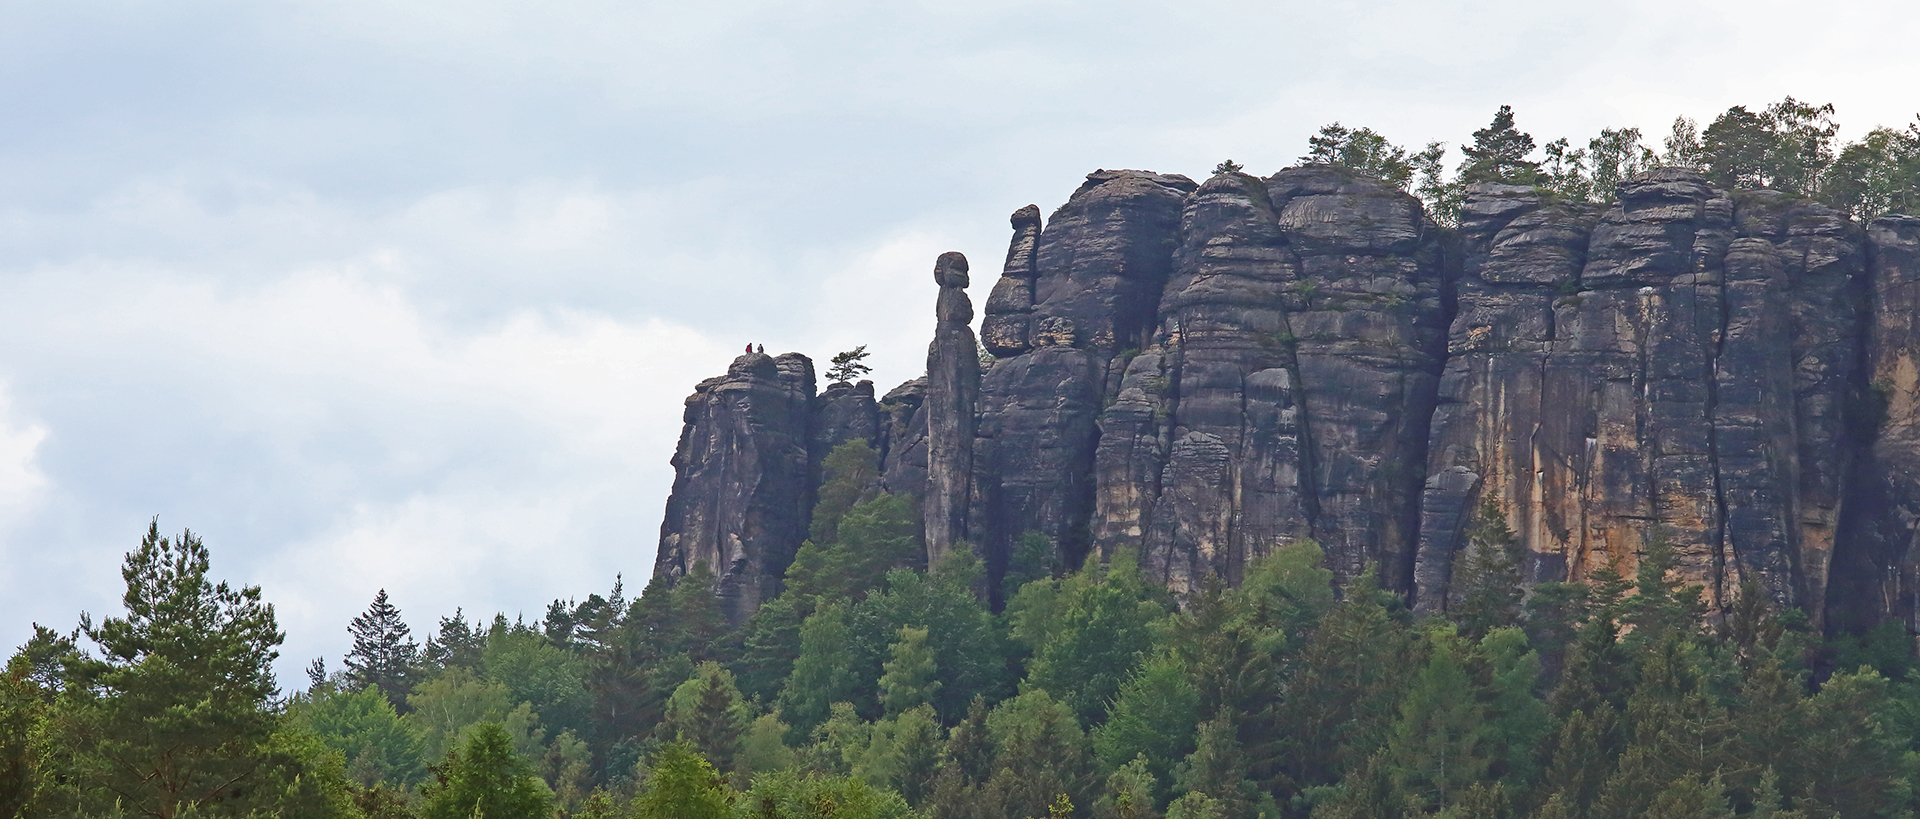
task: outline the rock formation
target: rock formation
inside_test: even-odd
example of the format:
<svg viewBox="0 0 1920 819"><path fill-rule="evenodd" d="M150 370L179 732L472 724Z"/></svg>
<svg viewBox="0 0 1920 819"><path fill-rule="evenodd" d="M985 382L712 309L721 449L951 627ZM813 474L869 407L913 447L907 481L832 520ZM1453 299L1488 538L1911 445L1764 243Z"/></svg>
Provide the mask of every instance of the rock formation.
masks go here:
<svg viewBox="0 0 1920 819"><path fill-rule="evenodd" d="M1062 566L1127 548L1176 593L1212 573L1237 581L1247 561L1302 537L1321 542L1336 573L1353 578L1369 568L1423 613L1445 611L1470 548L1465 533L1484 505L1498 511L1524 547L1527 583L1583 578L1607 565L1631 572L1651 543L1665 541L1717 610L1750 592L1851 629L1894 617L1920 632L1920 217L1887 217L1863 228L1838 211L1771 191L1717 191L1691 170L1659 169L1623 182L1610 206L1565 201L1528 187L1470 186L1456 229L1442 229L1402 190L1340 168L1307 165L1262 179L1229 171L1204 182L1141 171L1096 171L1045 223L1034 205L1015 211L1005 267L985 305L980 342L994 359L983 372L976 357L963 256L943 255L928 375L875 401L871 386L836 385L816 399L805 358L744 356L690 399L658 566L673 575L703 561L714 566L735 617L769 593L805 530L820 457L835 442L865 437L883 452L882 489L915 497L933 558L965 539L982 553L995 587L1030 538L1045 538Z"/></svg>
<svg viewBox="0 0 1920 819"><path fill-rule="evenodd" d="M958 252L947 252L938 258L933 276L939 288L934 336L928 352L926 400L927 484L923 504L928 566L936 565L955 545L968 539L968 511L980 377L977 341L970 325L975 315L965 289L969 283L967 259Z"/></svg>

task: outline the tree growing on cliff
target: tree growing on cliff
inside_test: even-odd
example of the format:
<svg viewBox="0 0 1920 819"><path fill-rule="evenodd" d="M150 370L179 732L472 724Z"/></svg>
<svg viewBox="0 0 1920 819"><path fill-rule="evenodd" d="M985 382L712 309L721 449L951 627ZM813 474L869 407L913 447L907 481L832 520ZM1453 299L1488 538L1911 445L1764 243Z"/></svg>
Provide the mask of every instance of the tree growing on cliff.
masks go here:
<svg viewBox="0 0 1920 819"><path fill-rule="evenodd" d="M827 375L830 380L837 383L850 383L871 372L871 368L863 362L869 355L864 343L853 349L834 354Z"/></svg>
<svg viewBox="0 0 1920 819"><path fill-rule="evenodd" d="M1473 146L1461 148L1467 159L1458 172L1458 179L1463 185L1486 182L1519 185L1533 185L1538 179L1539 163L1526 159L1537 147L1532 137L1516 128L1511 106L1501 105L1489 126L1474 132Z"/></svg>
<svg viewBox="0 0 1920 819"><path fill-rule="evenodd" d="M1318 134L1309 138L1309 152L1300 158L1301 163L1323 164L1350 169L1382 180L1405 190L1411 182L1416 170L1405 149L1390 142L1383 136L1367 127L1349 128L1335 122L1321 128Z"/></svg>

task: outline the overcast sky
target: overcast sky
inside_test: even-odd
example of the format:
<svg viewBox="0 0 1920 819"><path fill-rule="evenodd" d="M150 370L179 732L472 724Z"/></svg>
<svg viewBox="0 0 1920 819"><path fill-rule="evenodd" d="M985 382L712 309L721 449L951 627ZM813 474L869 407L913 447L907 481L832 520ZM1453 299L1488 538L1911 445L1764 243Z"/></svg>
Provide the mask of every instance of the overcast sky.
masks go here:
<svg viewBox="0 0 1920 819"><path fill-rule="evenodd" d="M1920 13L1907 3L1701 2L1249 2L662 2L10 0L0 4L0 646L20 644L33 622L70 630L80 612L118 613L119 563L152 519L205 536L219 577L263 586L288 634L281 680L320 654L337 668L348 620L385 587L422 637L451 612L541 616L548 601L606 591L620 572L636 592L650 572L684 395L750 341L816 358L868 343L881 391L920 373L932 324L931 262L944 249L970 255L980 303L1005 251L1008 213L1032 201L1050 213L1093 168L1142 168L1201 177L1227 157L1262 175L1293 162L1323 123L1372 126L1401 144L1458 143L1505 102L1539 142L1635 125L1657 140L1677 114L1706 120L1732 104L1763 105L1784 96L1836 104L1846 135L1911 121L1920 107Z"/></svg>

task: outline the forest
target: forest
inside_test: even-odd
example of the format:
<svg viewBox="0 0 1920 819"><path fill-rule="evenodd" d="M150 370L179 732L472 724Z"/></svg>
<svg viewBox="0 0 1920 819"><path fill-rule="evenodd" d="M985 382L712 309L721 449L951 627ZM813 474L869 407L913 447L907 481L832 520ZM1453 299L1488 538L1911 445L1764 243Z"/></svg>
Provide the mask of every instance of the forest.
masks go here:
<svg viewBox="0 0 1920 819"><path fill-rule="evenodd" d="M1030 534L995 589L968 548L929 567L916 505L877 489L878 454L855 440L828 455L808 536L784 574L784 591L737 625L722 615L710 566L629 595L624 586L551 603L536 622L453 612L418 637L384 590L347 626L354 648L334 666L316 659L297 691L271 673L284 637L263 589L218 581L207 544L190 532L164 536L157 520L124 561L124 612L61 630L37 625L0 674L0 817L178 817L926 819L1207 819L1767 817L1896 817L1920 810L1920 683L1912 639L1901 623L1830 635L1799 610L1773 611L1760 593L1741 593L1732 609L1708 612L1699 589L1673 579L1674 551L1657 536L1632 570L1601 570L1584 582L1524 584L1522 550L1497 505L1484 505L1467 531L1468 555L1443 616L1417 617L1368 573L1337 583L1318 544L1297 539L1250 560L1233 585L1216 576L1180 598L1146 577L1126 550L1062 566L1054 542ZM1605 202L1619 180L1660 164L1699 167L1717 186L1784 189L1841 207L1859 219L1920 209L1920 123L1837 146L1831 108L1789 100L1759 110L1733 107L1702 129L1682 118L1656 153L1634 129L1608 130L1579 148L1563 138L1538 147L1503 106L1448 175L1438 143L1412 153L1367 128L1323 127L1300 161L1351 167L1409 189L1446 225L1471 182L1532 185L1571 199Z"/></svg>

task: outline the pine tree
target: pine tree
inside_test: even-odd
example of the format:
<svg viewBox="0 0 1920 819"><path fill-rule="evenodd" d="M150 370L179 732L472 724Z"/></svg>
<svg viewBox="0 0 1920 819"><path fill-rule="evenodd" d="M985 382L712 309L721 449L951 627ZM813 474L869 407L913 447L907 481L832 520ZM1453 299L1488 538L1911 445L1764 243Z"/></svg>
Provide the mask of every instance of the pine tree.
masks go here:
<svg viewBox="0 0 1920 819"><path fill-rule="evenodd" d="M351 621L349 632L353 638L353 647L344 660L349 679L358 685L376 687L397 707L403 707L406 693L410 690L420 648L410 639L410 629L402 619L399 609L391 604L386 591L381 588L366 611Z"/></svg>
<svg viewBox="0 0 1920 819"><path fill-rule="evenodd" d="M160 536L156 521L123 565L125 615L95 623L83 616L80 631L100 647L100 659L75 658L62 707L50 728L69 760L66 779L81 810L103 811L117 804L128 812L167 818L198 809L203 815L242 814L266 795L262 786L301 764L274 749L273 737L280 721L272 706L278 690L270 666L284 637L258 587L235 588L209 580L209 550L189 531L174 539Z"/></svg>
<svg viewBox="0 0 1920 819"><path fill-rule="evenodd" d="M464 745L435 770L437 781L425 790L421 819L470 819L474 817L523 817L534 819L554 815L553 795L528 764L515 753L512 739L505 728L497 723L481 723L471 730Z"/></svg>
<svg viewBox="0 0 1920 819"><path fill-rule="evenodd" d="M886 715L895 716L923 704L930 704L941 685L933 656L927 645L928 629L903 626L898 631L898 640L890 647L891 659L884 664L885 672L880 681Z"/></svg>
<svg viewBox="0 0 1920 819"><path fill-rule="evenodd" d="M1459 172L1460 181L1467 184L1486 182L1520 185L1535 184L1539 164L1525 159L1536 147L1531 136L1516 129L1511 106L1501 105L1489 126L1474 132L1474 146L1462 148L1466 160Z"/></svg>
<svg viewBox="0 0 1920 819"><path fill-rule="evenodd" d="M1257 788L1248 778L1249 771L1248 762L1239 742L1234 717L1230 714L1223 715L1200 725L1196 731L1195 749L1178 767L1175 773L1176 784L1186 796L1203 795L1216 806L1223 819L1237 819L1251 816L1257 799Z"/></svg>
<svg viewBox="0 0 1920 819"><path fill-rule="evenodd" d="M809 529L809 538L817 544L830 544L838 539L838 522L861 500L873 491L879 477L879 454L864 439L855 438L835 446L821 462L822 478Z"/></svg>
<svg viewBox="0 0 1920 819"><path fill-rule="evenodd" d="M833 356L827 376L833 382L848 383L869 373L872 369L863 362L869 355L864 343L851 350L838 353Z"/></svg>

